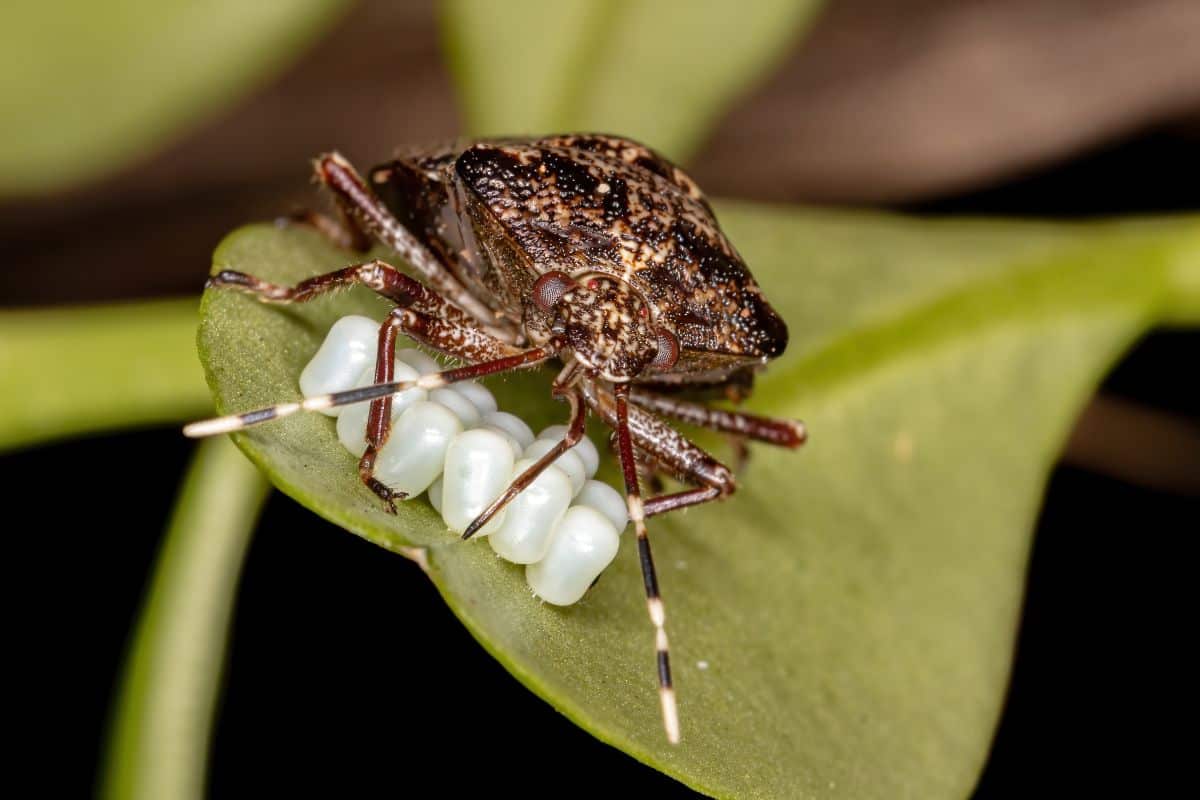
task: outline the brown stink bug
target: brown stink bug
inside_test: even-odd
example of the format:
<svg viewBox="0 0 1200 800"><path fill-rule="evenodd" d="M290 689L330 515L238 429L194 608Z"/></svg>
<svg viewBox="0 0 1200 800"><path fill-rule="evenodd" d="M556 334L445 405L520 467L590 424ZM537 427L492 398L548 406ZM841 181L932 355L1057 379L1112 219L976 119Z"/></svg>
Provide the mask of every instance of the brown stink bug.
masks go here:
<svg viewBox="0 0 1200 800"><path fill-rule="evenodd" d="M349 284L362 283L397 304L380 329L374 385L193 424L185 430L194 437L232 431L301 411L370 401L365 452L358 466L362 481L390 505L401 496L373 477L376 454L389 434L392 395L416 385L426 388L556 361L562 364L551 391L570 404L570 421L563 439L519 477L464 532L467 539L583 436L588 408L612 426L626 491L628 514L634 526L655 642L664 725L671 743L680 738L661 601L645 523L647 517L728 496L736 489L731 470L662 421L664 416L746 438L797 448L806 438L802 423L712 408L685 395L705 387L742 393L755 370L785 350L788 331L719 227L707 201L688 175L643 145L614 136L583 134L532 139L467 142L388 162L371 170L367 181L339 154L316 158L315 177L333 193L342 221L309 214L307 220L344 246L364 251L373 238L391 249L425 279L423 283L378 260L350 266L285 288L236 271L219 272L208 285L237 288L268 302L304 302ZM393 357L399 333L468 364L408 382L393 381ZM642 499L638 478L639 463L696 488Z"/></svg>

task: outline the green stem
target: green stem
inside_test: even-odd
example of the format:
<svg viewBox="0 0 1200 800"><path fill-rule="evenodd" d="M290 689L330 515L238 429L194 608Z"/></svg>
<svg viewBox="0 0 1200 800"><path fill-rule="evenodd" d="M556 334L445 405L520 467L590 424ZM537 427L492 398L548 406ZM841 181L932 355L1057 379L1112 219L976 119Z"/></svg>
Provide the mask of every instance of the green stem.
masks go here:
<svg viewBox="0 0 1200 800"><path fill-rule="evenodd" d="M98 307L0 311L0 451L86 432L177 421L205 413L213 407L196 356L197 303L195 299L116 304Z"/></svg>
<svg viewBox="0 0 1200 800"><path fill-rule="evenodd" d="M1200 233L1191 237L1190 246L1184 247L1173 261L1172 267L1168 272L1168 288L1165 305L1162 314L1164 324L1190 327L1200 324Z"/></svg>
<svg viewBox="0 0 1200 800"><path fill-rule="evenodd" d="M227 439L202 442L183 484L129 653L110 737L102 797L118 800L133 798L199 798L203 795L208 748L224 657L227 633L245 550L269 488L258 472Z"/></svg>

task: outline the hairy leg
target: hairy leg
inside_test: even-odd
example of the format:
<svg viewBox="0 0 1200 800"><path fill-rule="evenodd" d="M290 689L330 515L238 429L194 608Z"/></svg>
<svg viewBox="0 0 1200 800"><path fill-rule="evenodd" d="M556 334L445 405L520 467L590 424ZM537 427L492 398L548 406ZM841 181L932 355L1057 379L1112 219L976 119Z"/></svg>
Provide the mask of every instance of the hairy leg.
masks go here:
<svg viewBox="0 0 1200 800"><path fill-rule="evenodd" d="M293 287L278 285L241 272L225 270L210 277L207 286L219 288L233 288L256 296L264 302L279 303L307 302L330 292L356 284L364 285L395 303L401 308L436 315L456 325L484 330L493 338L507 343L513 339L512 330L496 328L484 328L472 317L420 282L381 260L373 260L353 265L304 280Z"/></svg>
<svg viewBox="0 0 1200 800"><path fill-rule="evenodd" d="M409 231L401 224L387 207L366 184L347 160L336 152L319 156L313 164L317 179L330 190L339 206L359 227L395 251L408 263L440 294L475 318L478 323L489 328L497 326L497 316L485 303L475 296ZM514 331L506 331L510 336Z"/></svg>
<svg viewBox="0 0 1200 800"><path fill-rule="evenodd" d="M798 420L769 418L742 412L725 410L634 387L630 393L630 402L646 410L690 424L783 447L792 448L799 447L807 440L806 426Z"/></svg>
<svg viewBox="0 0 1200 800"><path fill-rule="evenodd" d="M538 476L560 456L580 441L584 434L587 407L581 390L576 382L576 369L574 363L564 369L555 380L553 394L567 397L571 409L568 427L562 438L545 454L514 480L505 491L471 522L462 535L463 540L470 538L521 492L536 480Z"/></svg>

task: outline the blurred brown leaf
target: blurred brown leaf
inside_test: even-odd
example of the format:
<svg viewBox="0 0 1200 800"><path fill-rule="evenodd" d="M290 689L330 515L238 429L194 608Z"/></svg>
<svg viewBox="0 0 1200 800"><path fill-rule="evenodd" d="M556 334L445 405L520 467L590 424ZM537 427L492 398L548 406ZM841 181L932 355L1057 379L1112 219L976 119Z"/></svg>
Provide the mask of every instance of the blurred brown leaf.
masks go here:
<svg viewBox="0 0 1200 800"><path fill-rule="evenodd" d="M831 4L806 41L770 84L731 112L696 165L700 184L745 197L857 203L892 203L969 190L1046 164L1200 110L1200 3L1192 0L997 0L842 0ZM747 153L770 155L747 160Z"/></svg>
<svg viewBox="0 0 1200 800"><path fill-rule="evenodd" d="M842 0L830 4L813 31L776 77L730 112L692 168L709 193L768 199L851 202L899 202L978 187L1175 119L1193 119L1192 133L1200 104L1200 8L1196 0L965 0L915 0L900 5L877 0ZM365 164L384 158L398 145L427 143L453 136L459 128L450 82L442 61L433 1L364 0L297 68L251 99L111 180L49 198L9 202L0 211L0 305L108 299L196 291L207 270L209 255L222 234L250 219L264 219L319 200L308 182L308 158L334 147Z"/></svg>

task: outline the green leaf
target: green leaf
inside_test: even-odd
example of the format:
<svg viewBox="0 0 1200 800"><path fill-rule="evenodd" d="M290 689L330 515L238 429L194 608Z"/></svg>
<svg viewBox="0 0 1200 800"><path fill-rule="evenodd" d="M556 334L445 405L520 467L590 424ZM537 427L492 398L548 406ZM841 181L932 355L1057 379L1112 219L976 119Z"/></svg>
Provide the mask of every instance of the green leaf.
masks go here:
<svg viewBox="0 0 1200 800"><path fill-rule="evenodd" d="M498 4L487 0L447 0L443 26L450 64L457 80L469 132L477 136L575 131L607 131L638 139L680 161L699 148L713 123L735 98L767 74L801 35L821 4L815 0L747 0L737 3L698 4L687 0L523 0Z"/></svg>
<svg viewBox="0 0 1200 800"><path fill-rule="evenodd" d="M186 478L167 532L146 602L129 653L120 697L110 736L103 796L112 800L202 798L213 711L219 691L227 635L242 563L255 523L267 495L268 484L236 448L225 441L202 442Z"/></svg>
<svg viewBox="0 0 1200 800"><path fill-rule="evenodd" d="M0 451L92 431L178 421L203 412L211 406L201 372L194 359L197 300L171 300L101 306L0 312Z"/></svg>
<svg viewBox="0 0 1200 800"><path fill-rule="evenodd" d="M236 441L279 488L328 519L382 546L418 559L454 611L484 646L527 686L595 735L704 792L746 797L955 798L968 795L986 757L1006 687L1031 535L1046 478L1075 415L1110 364L1157 318L1200 322L1200 218L1062 225L1004 221L934 221L865 213L829 213L721 205L721 219L793 333L788 351L763 374L750 410L806 419L813 438L797 453L758 446L731 500L652 520L651 529L667 609L683 726L683 744L667 746L657 716L652 645L634 547L626 537L616 563L580 605L560 610L531 599L520 568L497 560L485 542L460 543L422 498L405 503L393 518L357 479L354 460L337 442L331 420L317 415L294 416L240 434ZM332 321L349 312L383 315L385 303L358 290L297 307L266 306L238 293L209 291L202 302L201 352L220 412L240 411L297 397L296 378ZM215 269L239 269L289 284L350 260L310 232L257 226L236 231L217 249ZM546 374L491 381L504 407L526 415L535 427L564 417L564 407L550 401Z"/></svg>
<svg viewBox="0 0 1200 800"><path fill-rule="evenodd" d="M293 2L154 0L63 4L33 0L6 0L0 44L0 195L46 192L105 175L159 147L182 130L231 104L277 72L335 18L345 4L343 0L300 0Z"/></svg>

